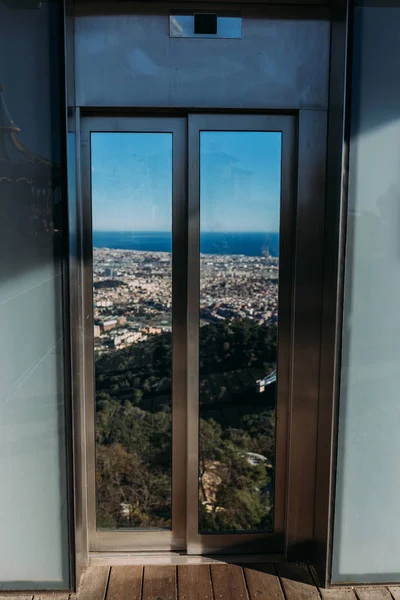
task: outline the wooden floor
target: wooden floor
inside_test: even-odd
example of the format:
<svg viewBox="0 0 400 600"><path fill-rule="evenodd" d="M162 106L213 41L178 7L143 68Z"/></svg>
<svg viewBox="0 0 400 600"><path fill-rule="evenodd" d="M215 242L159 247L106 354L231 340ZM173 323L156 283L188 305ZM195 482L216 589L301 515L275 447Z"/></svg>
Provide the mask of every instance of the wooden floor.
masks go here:
<svg viewBox="0 0 400 600"><path fill-rule="evenodd" d="M279 564L250 564L241 566L229 564L162 566L93 566L88 569L84 577L78 594L26 594L22 596L8 596L0 595L0 600L43 600L47 599L60 600L400 600L400 587L391 587L381 586L348 588L320 589L316 586L309 568L305 565L289 565Z"/></svg>

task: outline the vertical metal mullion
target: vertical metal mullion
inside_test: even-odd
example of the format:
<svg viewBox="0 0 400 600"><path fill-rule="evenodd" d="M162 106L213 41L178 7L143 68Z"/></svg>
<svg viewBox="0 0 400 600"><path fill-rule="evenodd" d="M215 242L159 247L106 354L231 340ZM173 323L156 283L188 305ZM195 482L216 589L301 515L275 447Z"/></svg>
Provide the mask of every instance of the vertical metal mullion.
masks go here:
<svg viewBox="0 0 400 600"><path fill-rule="evenodd" d="M75 206L70 206L71 219L70 238L70 244L74 251L70 253L71 321L73 404L75 491L75 540L77 584L88 561L88 526L87 503L87 476L86 453L87 447L84 390L83 327L83 271L82 248L83 234L81 169L81 127L80 108L75 108L75 127L74 131L75 139L75 193L76 197Z"/></svg>
<svg viewBox="0 0 400 600"><path fill-rule="evenodd" d="M186 317L187 283L187 173L186 165L187 151L187 128L185 119L176 122L173 133L172 170L173 183L172 188L172 308L173 361L172 368L172 522L173 540L172 545L174 550L184 550L186 546L186 489L187 449L186 434L187 412L186 378L187 374L186 353Z"/></svg>
<svg viewBox="0 0 400 600"><path fill-rule="evenodd" d="M187 447L187 554L197 553L199 549L196 539L198 535L198 462L199 440L199 323L200 277L200 137L195 116L189 115L188 120L188 242L187 281L188 285L187 308Z"/></svg>
<svg viewBox="0 0 400 600"><path fill-rule="evenodd" d="M279 316L278 329L276 416L275 425L275 469L274 525L275 531L282 536L284 549L284 540L286 525L287 503L288 457L290 412L292 353L293 296L295 209L295 195L294 191L295 173L295 117L284 117L285 121L282 125L281 156L281 187L280 222L279 279L278 303Z"/></svg>
<svg viewBox="0 0 400 600"><path fill-rule="evenodd" d="M90 122L85 119L82 123L81 136L81 151L82 165L81 178L82 184L80 213L81 225L81 246L82 258L81 265L82 271L81 275L83 288L82 295L83 328L82 332L83 342L83 369L84 375L83 390L85 401L87 480L87 511L89 540L93 539L96 529L95 454L95 419L94 378L93 333L93 262L92 239L92 210L91 187L91 139Z"/></svg>

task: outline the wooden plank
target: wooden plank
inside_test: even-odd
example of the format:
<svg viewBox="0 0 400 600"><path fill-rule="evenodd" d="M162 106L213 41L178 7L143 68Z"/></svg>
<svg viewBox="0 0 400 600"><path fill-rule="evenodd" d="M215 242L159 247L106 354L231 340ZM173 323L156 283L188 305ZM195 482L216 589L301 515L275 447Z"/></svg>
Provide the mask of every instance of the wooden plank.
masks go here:
<svg viewBox="0 0 400 600"><path fill-rule="evenodd" d="M111 570L107 592L106 600L140 600L141 598L142 579L143 567L139 566L113 566Z"/></svg>
<svg viewBox="0 0 400 600"><path fill-rule="evenodd" d="M395 600L400 600L400 587L396 586L389 586L389 591L394 599Z"/></svg>
<svg viewBox="0 0 400 600"><path fill-rule="evenodd" d="M213 600L211 581L210 567L207 565L183 565L178 567L178 596L179 600Z"/></svg>
<svg viewBox="0 0 400 600"><path fill-rule="evenodd" d="M357 597L361 600L393 600L389 591L386 587L357 587L355 591Z"/></svg>
<svg viewBox="0 0 400 600"><path fill-rule="evenodd" d="M143 574L143 585L142 600L176 600L177 596L176 573L176 566L166 565L168 566L145 566Z"/></svg>
<svg viewBox="0 0 400 600"><path fill-rule="evenodd" d="M345 588L339 587L341 588L334 588L326 589L320 588L320 592L323 600L357 600L356 594L353 589L349 588Z"/></svg>
<svg viewBox="0 0 400 600"><path fill-rule="evenodd" d="M225 565L211 565L211 576L215 600L231 600L248 599L244 576L242 567L238 565L227 564Z"/></svg>
<svg viewBox="0 0 400 600"><path fill-rule="evenodd" d="M248 590L250 596L250 600L267 599L284 600L284 597L276 569L274 564L268 563L258 563L260 564L243 565L243 568Z"/></svg>
<svg viewBox="0 0 400 600"><path fill-rule="evenodd" d="M281 581L286 600L320 600L319 591L315 585L307 565L300 563L278 563L277 568Z"/></svg>
<svg viewBox="0 0 400 600"><path fill-rule="evenodd" d="M107 566L97 566L93 567L88 567L83 577L77 596L81 600L105 600L105 596L106 592L110 568Z"/></svg>

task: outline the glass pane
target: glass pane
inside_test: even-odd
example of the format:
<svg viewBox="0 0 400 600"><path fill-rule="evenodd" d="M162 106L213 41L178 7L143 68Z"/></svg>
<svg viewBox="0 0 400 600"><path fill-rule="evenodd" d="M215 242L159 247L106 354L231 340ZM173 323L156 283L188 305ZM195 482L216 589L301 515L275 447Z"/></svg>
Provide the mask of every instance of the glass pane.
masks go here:
<svg viewBox="0 0 400 600"><path fill-rule="evenodd" d="M200 426L199 467L199 533L265 532L273 529L277 334L278 306L281 145L281 134L277 132L218 132L202 131L200 136L200 345Z"/></svg>
<svg viewBox="0 0 400 600"><path fill-rule="evenodd" d="M96 488L97 528L102 529L132 528L137 529L171 528L171 499L172 437L171 424L172 318L171 314L172 294L171 233L172 211L172 133L94 133L92 138L93 288L94 312L95 395L96 419Z"/></svg>

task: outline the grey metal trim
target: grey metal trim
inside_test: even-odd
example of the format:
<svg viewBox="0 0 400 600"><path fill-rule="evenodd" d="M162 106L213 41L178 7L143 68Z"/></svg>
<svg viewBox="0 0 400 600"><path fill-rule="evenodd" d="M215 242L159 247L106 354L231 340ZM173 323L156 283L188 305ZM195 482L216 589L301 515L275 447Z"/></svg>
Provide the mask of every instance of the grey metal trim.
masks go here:
<svg viewBox="0 0 400 600"><path fill-rule="evenodd" d="M211 556L198 556L188 555L176 552L166 552L160 553L150 552L146 553L140 552L134 554L130 553L117 552L111 553L96 552L91 554L90 559L90 566L138 565L142 566L153 565L199 565L222 564L263 563L277 563L283 561L283 556L276 554L267 554L263 553L257 554L222 554Z"/></svg>
<svg viewBox="0 0 400 600"><path fill-rule="evenodd" d="M348 166L350 138L352 30L353 18L353 9L349 0L341 0L333 10L332 16L330 88L329 129L327 157L326 222L325 231L324 280L321 351L320 407L316 486L315 531L314 535L317 543L317 553L315 559L316 572L322 585L330 585L332 558L334 505L335 493L339 401L340 367L341 360L345 251L347 222Z"/></svg>
<svg viewBox="0 0 400 600"><path fill-rule="evenodd" d="M270 0L263 0L240 3L230 0L188 0L183 7L189 11L236 11L240 10L243 16L281 17L299 19L303 18L312 19L329 18L331 3L327 0L292 0L289 4L288 0L277 0L272 4ZM160 10L167 14L169 10L182 11L183 3L178 0L173 0L168 3L156 0L149 5L145 0L134 0L128 4L120 0L113 2L103 0L96 2L89 0L75 0L75 16L78 17L99 14L103 15L130 14L160 14ZM386 0L395 2L396 0Z"/></svg>
<svg viewBox="0 0 400 600"><path fill-rule="evenodd" d="M65 4L66 23L65 24L66 38L65 51L64 58L65 56L66 75L67 97L67 107L69 108L75 106L75 29L74 6L74 0L64 0Z"/></svg>
<svg viewBox="0 0 400 600"><path fill-rule="evenodd" d="M73 420L72 379L71 348L70 291L69 253L70 249L70 221L68 196L67 150L69 122L67 111L67 81L65 60L67 39L66 26L66 5L64 0L58 4L59 38L59 67L60 71L59 90L59 105L60 127L59 125L61 164L61 192L62 222L58 226L61 230L61 256L54 258L60 260L61 266L62 296L61 295L62 327L64 407L65 431L59 433L65 436L65 455L58 458L65 463L65 505L67 524L66 552L68 556L68 589L74 589L76 584L75 532L74 497L74 473Z"/></svg>
<svg viewBox="0 0 400 600"><path fill-rule="evenodd" d="M186 193L186 123L184 119L154 118L135 118L93 117L82 119L82 155L83 225L84 305L85 397L87 413L86 417L87 427L88 524L90 549L94 551L135 550L179 550L185 547L186 517L185 503L186 469L185 459L186 411L185 384L186 371L185 360L185 344L186 330L185 321L186 257L184 252L178 252L177 248L185 245L186 215L185 201ZM93 321L92 228L90 134L95 131L108 132L167 132L173 134L173 334L173 438L172 531L96 531L95 482L95 454Z"/></svg>
<svg viewBox="0 0 400 600"><path fill-rule="evenodd" d="M187 554L261 552L280 553L284 551L287 430L290 368L291 304L292 294L292 253L291 246L293 211L294 155L295 126L293 117L280 115L189 115L189 216L188 223L189 233L188 254L188 362L188 431L187 435L188 449L187 501L188 507ZM199 415L199 316L200 272L199 250L200 238L200 153L199 134L201 130L232 131L282 131L281 246L279 297L279 332L277 405L275 490L274 533L256 534L198 534L198 443Z"/></svg>
<svg viewBox="0 0 400 600"><path fill-rule="evenodd" d="M80 142L80 109L74 109L74 114L70 121L70 133L74 134L75 142L74 168L75 172L75 189L71 191L70 198L76 196L76 203L70 202L69 210L70 220L70 258L70 312L71 334L71 357L73 420L74 472L75 523L76 587L88 562L87 504L86 451L86 428L84 394L83 330L82 261L82 217Z"/></svg>
<svg viewBox="0 0 400 600"><path fill-rule="evenodd" d="M319 398L320 341L322 298L325 184L327 123L327 112L318 110L299 111L298 134L298 168L297 191L295 269L295 291L293 301L294 312L293 335L293 356L289 464L287 533L287 554L289 560L308 560L312 555L314 544L314 507Z"/></svg>
<svg viewBox="0 0 400 600"><path fill-rule="evenodd" d="M81 206L81 185L80 142L80 109L75 107L75 98L74 15L74 0L65 0L66 12L66 46L65 50L66 72L67 102L68 114L70 115L68 132L74 136L74 164L67 167L75 173L74 190L68 190L69 206L69 271L71 362L72 425L73 462L74 482L74 560L75 564L74 583L74 589L78 589L81 578L89 561L87 522L86 473L86 429L83 378L82 311L81 224L80 212Z"/></svg>

